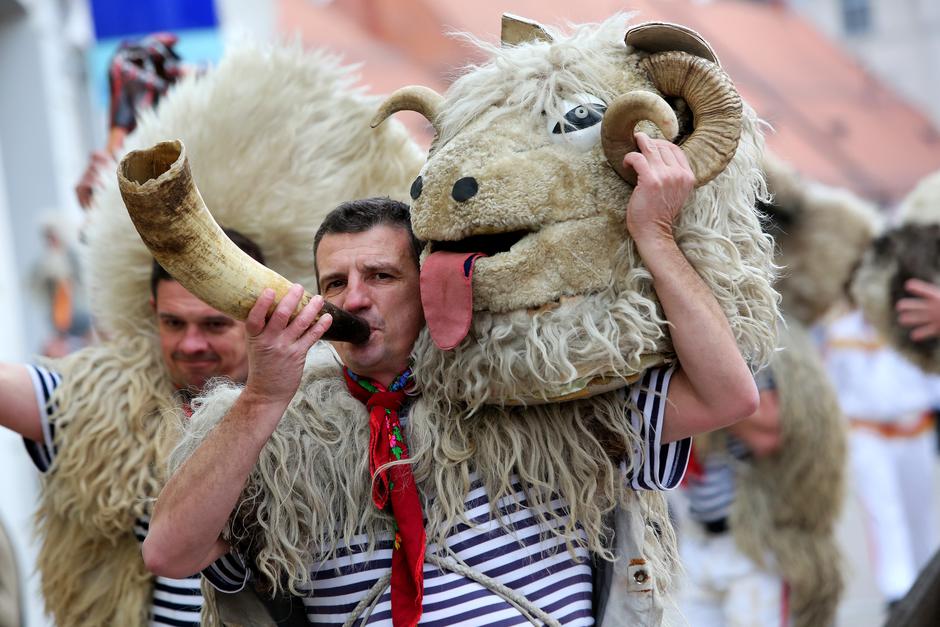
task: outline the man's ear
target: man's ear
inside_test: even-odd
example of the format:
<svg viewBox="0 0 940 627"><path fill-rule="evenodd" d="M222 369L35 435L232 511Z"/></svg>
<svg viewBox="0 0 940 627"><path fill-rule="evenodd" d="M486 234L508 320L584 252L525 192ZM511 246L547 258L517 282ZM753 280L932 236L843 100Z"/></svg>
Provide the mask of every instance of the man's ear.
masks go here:
<svg viewBox="0 0 940 627"><path fill-rule="evenodd" d="M153 295L149 299L149 303L152 310L156 313L156 301Z"/></svg>

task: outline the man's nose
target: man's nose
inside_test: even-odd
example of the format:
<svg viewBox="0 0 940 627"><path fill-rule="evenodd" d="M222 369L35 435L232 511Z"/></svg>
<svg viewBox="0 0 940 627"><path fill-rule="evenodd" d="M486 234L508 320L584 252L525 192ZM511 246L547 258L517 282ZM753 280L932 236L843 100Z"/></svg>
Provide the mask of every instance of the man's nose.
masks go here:
<svg viewBox="0 0 940 627"><path fill-rule="evenodd" d="M372 304L369 292L368 287L361 278L350 278L347 287L346 296L343 304L343 308L352 312L368 309Z"/></svg>
<svg viewBox="0 0 940 627"><path fill-rule="evenodd" d="M204 332L200 329L198 325L193 324L186 327L183 337L178 345L178 350L187 353L194 353L206 351L209 346Z"/></svg>

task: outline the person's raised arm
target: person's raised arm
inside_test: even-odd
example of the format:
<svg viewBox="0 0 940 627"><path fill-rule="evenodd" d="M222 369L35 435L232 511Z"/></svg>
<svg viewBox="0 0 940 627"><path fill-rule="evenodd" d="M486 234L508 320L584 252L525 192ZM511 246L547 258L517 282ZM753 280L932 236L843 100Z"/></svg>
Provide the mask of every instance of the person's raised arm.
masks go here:
<svg viewBox="0 0 940 627"><path fill-rule="evenodd" d="M143 546L143 558L148 569L158 575L177 578L188 576L205 568L229 549L220 535L265 444L277 426L300 383L307 352L330 326L332 319L328 314L316 319L322 305L322 297L317 296L290 322L290 316L302 298L303 290L299 285L294 285L265 323L265 315L274 300L274 292L266 289L247 317L249 372L245 387L234 405L193 454L170 479L157 500L148 535Z"/></svg>
<svg viewBox="0 0 940 627"><path fill-rule="evenodd" d="M679 147L667 141L652 139L642 133L637 133L637 142L640 152L627 153L623 163L636 169L638 181L627 207L627 228L646 266L653 276L654 288L670 326L670 333L680 366L670 382L661 441L665 443L728 426L758 410L758 392L749 368L740 353L727 320L713 295L682 253L673 237L673 224L694 185L694 176L685 156Z"/></svg>
<svg viewBox="0 0 940 627"><path fill-rule="evenodd" d="M29 372L26 366L20 364L6 363L0 363L0 426L7 428L29 439L39 442L43 442L43 436L40 409Z"/></svg>

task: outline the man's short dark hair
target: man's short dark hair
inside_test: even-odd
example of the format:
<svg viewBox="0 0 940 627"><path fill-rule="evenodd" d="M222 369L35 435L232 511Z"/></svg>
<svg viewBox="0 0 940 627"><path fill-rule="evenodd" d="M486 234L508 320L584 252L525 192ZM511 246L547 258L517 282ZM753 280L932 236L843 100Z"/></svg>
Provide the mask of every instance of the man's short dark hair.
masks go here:
<svg viewBox="0 0 940 627"><path fill-rule="evenodd" d="M317 279L319 284L319 270L316 266L316 255L321 239L328 234L341 234L365 232L376 226L385 225L404 229L409 235L415 263L418 263L423 244L412 231L409 207L404 203L385 197L373 197L345 202L333 209L324 219L315 235L313 250Z"/></svg>
<svg viewBox="0 0 940 627"><path fill-rule="evenodd" d="M241 250L260 263L265 264L264 256L259 245L236 230L224 228L223 231L236 245ZM153 263L150 282L151 295L156 301L157 287L158 283L163 280L175 280L155 259Z"/></svg>

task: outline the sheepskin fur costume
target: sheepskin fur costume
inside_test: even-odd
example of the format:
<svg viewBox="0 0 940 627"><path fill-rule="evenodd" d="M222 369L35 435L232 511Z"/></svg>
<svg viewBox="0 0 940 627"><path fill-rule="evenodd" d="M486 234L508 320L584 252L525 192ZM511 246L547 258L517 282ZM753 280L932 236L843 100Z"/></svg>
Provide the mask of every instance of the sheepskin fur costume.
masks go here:
<svg viewBox="0 0 940 627"><path fill-rule="evenodd" d="M411 189L415 233L431 242L423 257L423 274L435 249L471 251L482 244L490 256L478 261L472 284L472 322L469 334L454 351L441 351L423 331L413 353L419 396L409 413L408 439L413 471L426 506L428 540L439 544L457 522L467 522L464 509L471 471L479 474L492 503L513 493L510 476L524 478L529 506L545 519L544 532L590 549L600 560L648 564L649 588L634 591L645 601L647 615L624 624L655 624L657 609L677 567L675 540L661 493L628 490L619 463L635 468L637 436L627 417L622 386L647 367L674 360L668 329L653 290L651 278L625 228L625 211L632 189L605 161L597 128L580 137L553 137L552 128L584 94L604 102L631 89L654 90L638 62L647 56L624 45L628 16L618 15L601 24L577 27L569 37L547 29L552 38L503 47L480 44L492 59L458 78L442 101L420 89L437 131L429 157ZM329 557L341 543L364 531L372 539L391 522L371 505L367 455L368 423L365 409L347 394L335 364L327 362L309 368L297 394L262 453L229 526L232 542L249 557L272 587L298 592L312 563ZM717 298L747 359L757 365L769 359L775 346L778 296L773 289L772 239L762 231L754 203L766 194L759 163L764 142L754 113L745 106L740 140L727 168L692 194L674 229L679 246ZM223 385L202 399L172 460L178 466L192 453L238 396L238 388ZM613 527L621 528L625 516L635 523L637 544L612 547ZM565 499L571 516L561 521L547 505L554 498ZM683 101L677 103L682 121L692 123ZM614 385L589 388L599 377Z"/></svg>
<svg viewBox="0 0 940 627"><path fill-rule="evenodd" d="M763 164L773 202L762 206L768 221L766 225L778 243L777 263L782 267L777 286L782 295L786 321L781 324L778 349L769 363L779 402L778 410L782 436L780 449L768 457L740 461L732 458L739 476L731 517L731 531L740 550L759 566L778 574L789 584L791 613L796 627L832 624L843 585L834 526L843 502L846 445L844 424L835 393L803 324L813 324L844 297L846 284L872 235L877 218L874 209L847 191L830 188L800 176L792 167L767 153ZM695 439L697 452L727 451L727 430Z"/></svg>
<svg viewBox="0 0 940 627"><path fill-rule="evenodd" d="M879 219L876 208L847 190L829 187L801 176L795 169L772 155L765 154L763 165L773 202L762 206L768 219L767 229L775 238L779 250L775 261L783 268L775 286L782 296L782 307L788 317L809 326L817 321L837 302L844 298L852 274L878 229Z"/></svg>
<svg viewBox="0 0 940 627"><path fill-rule="evenodd" d="M794 627L812 627L832 624L843 586L840 556L835 536L835 525L843 504L846 445L845 427L834 390L829 383L815 348L806 331L798 321L789 318L780 333L780 350L776 352L770 367L777 389L782 437L780 450L769 456L740 463L738 484L730 524L737 546L753 561L770 571L779 573L790 589L790 608ZM767 564L768 551L774 561Z"/></svg>
<svg viewBox="0 0 940 627"><path fill-rule="evenodd" d="M923 179L902 203L899 211L900 223L877 238L867 250L851 284L851 294L864 313L865 317L886 340L905 357L926 371L940 374L940 338L917 342L910 339L910 329L898 324L894 307L898 300L909 296L903 285L908 279L915 278L940 285L940 171Z"/></svg>
<svg viewBox="0 0 940 627"><path fill-rule="evenodd" d="M552 41L537 40L520 45L498 47L479 44L492 59L462 76L450 87L432 121L438 133L421 173L411 215L416 234L427 243L423 272L436 251L485 252L490 256L477 260L472 278L473 316L469 333L453 351L436 351L426 336L419 342L417 376L422 389L451 384L447 399L472 405L557 398L596 376L626 380L651 365L674 359L668 330L647 271L625 227L625 211L633 188L610 167L598 139L601 123L565 133L554 133L579 102L605 103L632 90L656 91L639 62L649 55L624 45L629 18L621 13L600 24L578 27L569 37L546 28ZM772 239L762 232L754 202L765 192L760 166L763 140L755 114L745 104L740 141L730 163L715 179L693 191L674 228L676 242L723 308L745 359L754 364L766 363L774 347L778 297L773 288ZM470 198L458 198L458 186L472 178L477 192ZM542 343L547 336L559 340L560 352L544 354Z"/></svg>
<svg viewBox="0 0 940 627"><path fill-rule="evenodd" d="M152 577L144 568L133 527L135 519L148 512L150 501L158 494L173 422L163 418L171 411L173 390L161 361L149 289L152 258L134 230L113 176L97 192L86 230L85 264L96 323L107 341L51 364L64 378L55 396L58 454L44 486L38 517L42 546L38 560L47 607L59 626L144 625L152 592ZM195 180L219 224L239 230L262 246L268 265L294 281L314 283L311 243L322 215L345 199L381 194L404 199L422 156L400 125L374 133L367 124L378 102L354 89L355 74L326 53L304 53L299 47L239 47L205 76L185 78L162 101L157 111L142 112L137 130L126 142L127 151L178 137L187 144Z"/></svg>

